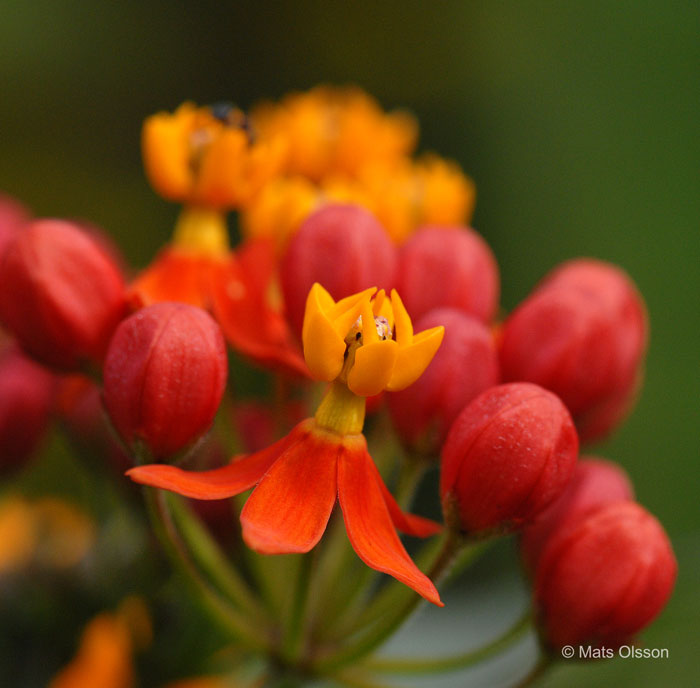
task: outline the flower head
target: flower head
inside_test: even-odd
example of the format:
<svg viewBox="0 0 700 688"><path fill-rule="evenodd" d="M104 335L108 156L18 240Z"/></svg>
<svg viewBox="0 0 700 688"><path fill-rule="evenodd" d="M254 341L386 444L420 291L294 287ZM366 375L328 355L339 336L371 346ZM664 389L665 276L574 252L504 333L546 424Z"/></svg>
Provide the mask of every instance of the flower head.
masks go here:
<svg viewBox="0 0 700 688"><path fill-rule="evenodd" d="M405 112L385 113L373 98L358 88L336 88L320 86L305 93L291 93L278 104L263 104L253 112L253 120L263 136L279 135L285 139L288 149L286 168L292 174L300 174L316 181L331 173L340 173L350 176L355 175L363 164L372 160L390 161L411 153L416 141L417 127L415 120Z"/></svg>
<svg viewBox="0 0 700 688"><path fill-rule="evenodd" d="M366 397L382 390L404 388L422 373L440 344L444 330L440 326L414 336L410 320L395 291L390 301L374 287L337 302L317 283L308 297L303 333L306 362L314 378L332 382L314 417L301 422L286 436L266 449L236 459L223 468L196 473L165 465L138 466L127 473L135 482L167 489L192 498L209 500L228 498L255 487L241 513L242 535L249 547L266 554L309 552L321 539L336 501L339 501L350 541L358 556L371 568L390 574L436 604L442 604L434 585L412 562L396 534L396 529L421 537L437 533L441 526L424 518L403 513L387 489L368 452L362 431Z"/></svg>
<svg viewBox="0 0 700 688"><path fill-rule="evenodd" d="M397 292L393 290L389 301L383 290L369 289L336 302L320 284L315 283L309 293L302 336L305 358L312 376L316 379L329 382L340 378L354 394L365 397L379 394L382 390L396 391L408 387L423 373L439 347L444 334L443 326L434 327L414 335L411 321Z"/></svg>
<svg viewBox="0 0 700 688"><path fill-rule="evenodd" d="M162 195L171 200L223 209L238 207L258 192L265 182L277 174L284 160L284 143L275 135L264 140L255 140L251 130L249 120L242 111L230 106L196 107L193 103L184 103L172 114L164 112L153 115L145 121L142 134L142 145L145 168L151 184Z"/></svg>

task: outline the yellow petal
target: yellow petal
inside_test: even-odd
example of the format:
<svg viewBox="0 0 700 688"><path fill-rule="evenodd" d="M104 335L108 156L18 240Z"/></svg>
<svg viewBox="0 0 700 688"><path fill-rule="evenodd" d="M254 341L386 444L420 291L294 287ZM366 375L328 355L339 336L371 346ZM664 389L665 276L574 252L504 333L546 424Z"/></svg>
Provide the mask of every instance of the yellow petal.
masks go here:
<svg viewBox="0 0 700 688"><path fill-rule="evenodd" d="M158 193L172 200L183 200L190 193L195 179L189 166L189 150L186 140L187 132L183 130L180 121L169 115L160 113L147 118L143 125L142 136L142 147L145 170L151 184Z"/></svg>
<svg viewBox="0 0 700 688"><path fill-rule="evenodd" d="M401 348L410 344L413 338L413 327L409 316L396 290L392 290L391 295L391 300L395 324L395 339Z"/></svg>
<svg viewBox="0 0 700 688"><path fill-rule="evenodd" d="M245 183L245 165L249 155L247 134L240 129L224 128L203 152L196 182L195 195L200 202L219 207L233 206L239 202L242 189Z"/></svg>
<svg viewBox="0 0 700 688"><path fill-rule="evenodd" d="M311 288L307 297L305 308L305 315L302 330L302 341L306 343L307 337L307 324L313 314L318 312L329 313L335 304L329 293L318 283L314 283Z"/></svg>
<svg viewBox="0 0 700 688"><path fill-rule="evenodd" d="M351 391L358 396L372 396L378 394L387 387L395 365L399 348L394 340L385 340L365 344L356 351L354 364L348 375L347 384Z"/></svg>
<svg viewBox="0 0 700 688"><path fill-rule="evenodd" d="M384 289L380 289L376 296L373 303L373 312L375 317L380 315L382 307L386 299L386 293Z"/></svg>
<svg viewBox="0 0 700 688"><path fill-rule="evenodd" d="M329 314L331 318L336 318L357 304L372 297L376 291L376 287L363 290L363 291L346 297L337 302L331 310Z"/></svg>
<svg viewBox="0 0 700 688"><path fill-rule="evenodd" d="M339 336L344 339L359 317L364 310L369 307L369 296L364 301L360 300L352 306L344 313L335 318L333 322L334 327Z"/></svg>
<svg viewBox="0 0 700 688"><path fill-rule="evenodd" d="M330 320L321 312L314 312L309 315L307 311L304 324L305 334L303 340L304 358L311 374L314 379L331 382L339 375L343 367L346 345L343 337L339 335Z"/></svg>
<svg viewBox="0 0 700 688"><path fill-rule="evenodd" d="M376 342L380 340L377 330L374 318L374 315L370 301L365 301L362 305L362 331L363 347Z"/></svg>
<svg viewBox="0 0 700 688"><path fill-rule="evenodd" d="M390 391L398 391L407 387L417 380L427 367L441 344L444 334L444 327L440 326L419 333L407 347L399 347L397 360L386 388Z"/></svg>

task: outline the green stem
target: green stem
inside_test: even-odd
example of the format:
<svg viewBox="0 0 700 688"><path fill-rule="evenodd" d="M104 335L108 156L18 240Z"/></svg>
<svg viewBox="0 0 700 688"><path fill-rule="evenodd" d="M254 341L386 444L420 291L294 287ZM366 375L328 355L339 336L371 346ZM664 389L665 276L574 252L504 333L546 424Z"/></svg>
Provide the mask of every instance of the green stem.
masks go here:
<svg viewBox="0 0 700 688"><path fill-rule="evenodd" d="M391 658L368 660L362 665L372 672L399 674L433 674L453 671L470 667L500 652L509 646L531 628L532 620L532 615L529 609L516 623L503 634L482 647L455 655L430 659Z"/></svg>
<svg viewBox="0 0 700 688"><path fill-rule="evenodd" d="M234 605L255 619L264 619L266 613L248 586L231 565L207 530L187 506L184 500L172 494L166 494L165 499L170 513L184 543L188 548L194 562L199 568Z"/></svg>
<svg viewBox="0 0 700 688"><path fill-rule="evenodd" d="M402 592L397 594L395 606L376 618L376 622L370 627L369 631L360 636L355 642L350 644L334 655L320 660L317 664L317 668L324 672L341 668L370 653L387 639L408 617L423 599L412 590L397 582L390 584L390 590L395 588L395 584L401 586ZM433 554L428 576L437 582L447 570L457 551L463 544L463 537L449 530L442 538L440 548Z"/></svg>
<svg viewBox="0 0 700 688"><path fill-rule="evenodd" d="M315 569L311 584L314 594L312 615L313 637L325 638L329 629L345 608L359 575L353 571L357 558L348 540L341 515L336 512L324 538L319 564Z"/></svg>
<svg viewBox="0 0 700 688"><path fill-rule="evenodd" d="M525 688L532 685L539 678L549 669L553 662L552 658L547 655L542 655L529 673L518 683L516 688Z"/></svg>
<svg viewBox="0 0 700 688"><path fill-rule="evenodd" d="M144 488L146 502L153 527L161 542L173 563L184 576L208 612L220 625L240 642L254 650L265 650L268 646L268 640L265 635L251 625L251 620L234 608L212 589L196 568L179 536L166 504L163 491Z"/></svg>
<svg viewBox="0 0 700 688"><path fill-rule="evenodd" d="M306 633L307 610L310 588L310 580L316 557L316 553L312 552L302 555L296 579L294 592L291 603L291 608L284 631L282 653L287 661L293 662L302 656L306 639Z"/></svg>
<svg viewBox="0 0 700 688"><path fill-rule="evenodd" d="M361 595L368 596L370 589L369 580L376 577L376 573L367 567L363 567L356 575L351 577L351 585L344 589L345 595L335 595L336 604L323 605L323 619L318 628L319 634L323 638L331 636L331 631L337 637L347 637L346 631L348 623L352 623L357 617L357 605L354 604ZM419 458L409 457L401 463L401 467L396 494L397 501L402 508L407 509L414 496L416 489L429 467L429 462ZM343 559L337 562L337 567L327 579L334 581L341 579L352 563L351 560L356 558L343 532L343 540L346 545ZM339 605L336 600L341 600Z"/></svg>
<svg viewBox="0 0 700 688"><path fill-rule="evenodd" d="M423 458L414 456L406 456L401 463L401 469L398 482L395 493L397 502L404 509L408 509L414 497L419 484L429 467L429 463Z"/></svg>

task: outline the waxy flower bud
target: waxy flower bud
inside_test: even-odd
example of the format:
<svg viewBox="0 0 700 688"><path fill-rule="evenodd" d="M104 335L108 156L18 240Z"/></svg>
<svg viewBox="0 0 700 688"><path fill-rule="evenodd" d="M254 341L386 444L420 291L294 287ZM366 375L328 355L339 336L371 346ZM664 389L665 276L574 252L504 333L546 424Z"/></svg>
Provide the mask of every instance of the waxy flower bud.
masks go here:
<svg viewBox="0 0 700 688"><path fill-rule="evenodd" d="M632 484L623 469L610 461L591 457L582 458L576 465L572 478L560 497L531 523L522 530L520 541L520 552L526 567L531 572L535 571L542 552L554 536L559 537L567 532L590 513L610 503L633 500L634 496Z"/></svg>
<svg viewBox="0 0 700 688"><path fill-rule="evenodd" d="M1 355L0 362L0 475L22 467L29 458L43 436L48 422L54 379L50 373L12 347Z"/></svg>
<svg viewBox="0 0 700 688"><path fill-rule="evenodd" d="M206 431L212 422L222 397L227 377L227 359L224 341L218 325L205 311L186 304L164 302L142 309L122 322L111 341L104 367L104 402L115 427L129 445L140 439L156 457L163 458L170 456L190 443Z"/></svg>
<svg viewBox="0 0 700 688"><path fill-rule="evenodd" d="M643 508L632 502L619 502L600 508L582 520L563 537L552 540L542 553L535 580L535 599L543 637L552 648L558 649L565 645L591 645L615 648L627 642L659 613L669 598L676 578L677 564L668 538L659 522Z"/></svg>
<svg viewBox="0 0 700 688"><path fill-rule="evenodd" d="M401 293L407 308L414 318L419 318L429 311L439 307L453 307L472 315L485 323L493 318L499 299L499 277L497 263L488 245L475 231L462 227L427 226L417 231L402 247L399 253L399 264L397 276L397 290Z"/></svg>
<svg viewBox="0 0 700 688"><path fill-rule="evenodd" d="M560 400L553 394L533 384L515 383L490 388L475 399L463 410L452 425L443 449L440 488L447 525L470 534L512 531L534 518L560 495L570 478L577 458L578 440L570 415Z"/></svg>
<svg viewBox="0 0 700 688"><path fill-rule="evenodd" d="M385 231L373 215L360 206L341 204L328 204L311 215L291 240L282 262L280 276L288 318L296 332L301 335L307 296L313 284L317 282L323 286L336 301L370 287L375 287L388 289L393 286L397 261L396 250Z"/></svg>
<svg viewBox="0 0 700 688"><path fill-rule="evenodd" d="M501 362L504 379L531 381L550 389L560 396L573 415L583 439L590 440L602 436L618 422L632 404L639 381L647 336L646 316L643 302L632 282L619 268L602 262L582 259L566 263L545 279L542 285L515 310L504 324L502 335Z"/></svg>
<svg viewBox="0 0 700 688"><path fill-rule="evenodd" d="M60 369L78 369L84 362L101 362L113 331L124 314L126 305L123 278L114 263L90 237L71 223L59 220L37 220L28 225L7 247L0 265L0 317L16 337L24 349L41 362Z"/></svg>
<svg viewBox="0 0 700 688"><path fill-rule="evenodd" d="M445 335L441 345L432 361L420 378L405 390L387 395L387 401L394 426L402 442L413 451L427 455L435 455L444 441L451 424L463 408L479 394L499 382L499 367L496 346L491 331L477 319L453 308L441 308L429 312L415 324L418 331L441 325L445 326Z"/></svg>

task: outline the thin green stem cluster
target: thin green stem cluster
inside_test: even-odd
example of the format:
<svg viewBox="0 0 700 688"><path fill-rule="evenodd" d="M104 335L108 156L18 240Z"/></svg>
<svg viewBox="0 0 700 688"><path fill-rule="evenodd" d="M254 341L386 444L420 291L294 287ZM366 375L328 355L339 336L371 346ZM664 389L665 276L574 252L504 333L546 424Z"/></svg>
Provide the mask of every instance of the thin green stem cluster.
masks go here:
<svg viewBox="0 0 700 688"><path fill-rule="evenodd" d="M183 498L145 487L146 502L153 526L172 560L211 617L240 646L267 659L267 669L259 685L280 688L302 687L311 677L328 677L344 685L359 688L386 688L379 675L428 674L460 670L476 664L508 648L532 626L528 613L501 636L470 651L439 658L374 658L373 654L405 621L424 600L411 589L393 579L388 579L363 565L355 555L345 535L342 519L335 517L322 544L309 554L268 557L247 550L241 561L247 565L241 573ZM461 570L482 553L489 543L470 541L449 528L442 536L426 543L416 557L416 563L436 584L445 579L453 566ZM402 506L407 506L426 469L425 462L405 461L398 492ZM239 510L243 500L233 500Z"/></svg>

